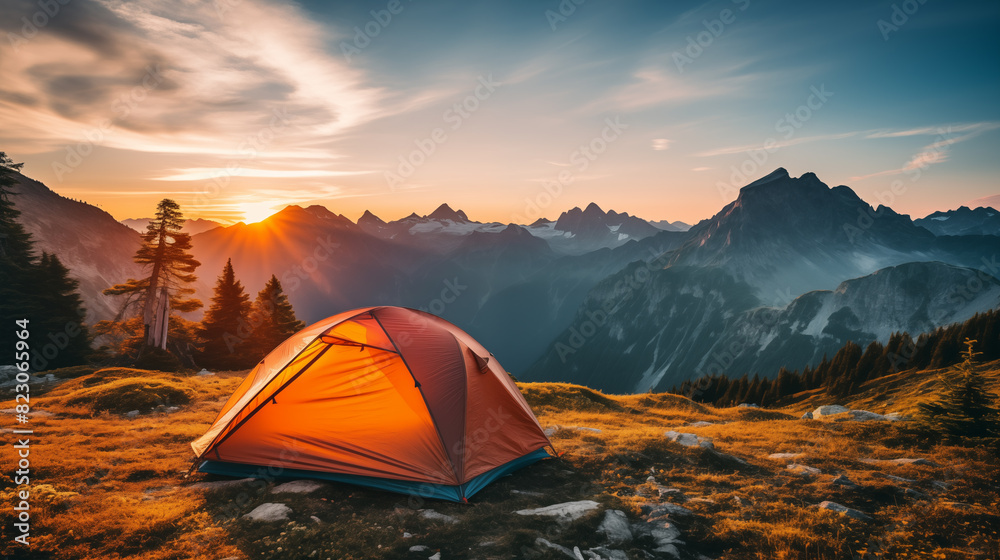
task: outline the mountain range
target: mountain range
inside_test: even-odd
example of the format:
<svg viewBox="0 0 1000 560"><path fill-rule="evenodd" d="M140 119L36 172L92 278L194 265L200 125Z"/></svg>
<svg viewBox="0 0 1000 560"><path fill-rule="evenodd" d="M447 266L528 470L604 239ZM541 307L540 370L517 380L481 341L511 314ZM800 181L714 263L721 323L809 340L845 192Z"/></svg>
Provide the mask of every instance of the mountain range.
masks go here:
<svg viewBox="0 0 1000 560"><path fill-rule="evenodd" d="M778 368L814 364L848 340L864 344L904 329L914 335L1000 305L997 257L1000 253L1000 236L991 228L997 213L991 208L936 213L915 221L884 206L871 207L846 186L829 187L811 172L795 178L780 168L740 189L738 197L715 215L692 226L677 222L650 222L593 204L528 224L481 223L444 203L430 213L386 222L368 210L355 222L322 206L289 206L260 223L222 226L199 219L187 222L199 267L198 296L207 303L216 277L228 258L252 297L274 273L281 281L300 318L309 323L343 310L369 305L401 305L428 310L457 324L488 346L506 368L523 380L570 381L617 393L662 390L681 381L711 372L775 374ZM22 176L14 201L42 250L56 252L79 279L90 322L115 316L117 303L100 294L101 289L141 273L131 261L145 220L127 220L129 228L99 209L58 196L40 183Z"/></svg>

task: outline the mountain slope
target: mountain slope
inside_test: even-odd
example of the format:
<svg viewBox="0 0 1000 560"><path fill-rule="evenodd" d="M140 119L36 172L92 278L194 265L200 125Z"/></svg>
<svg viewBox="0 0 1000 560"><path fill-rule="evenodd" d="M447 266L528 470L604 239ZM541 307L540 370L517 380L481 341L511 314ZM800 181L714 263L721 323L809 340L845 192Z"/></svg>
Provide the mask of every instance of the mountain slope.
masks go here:
<svg viewBox="0 0 1000 560"><path fill-rule="evenodd" d="M807 292L782 308L761 307L750 285L736 279L721 268L694 268L677 266L654 272L638 289L628 289L628 277L639 278L633 266L602 282L588 297L571 328L564 332L524 377L529 380L545 379L574 382L607 391L624 393L663 390L682 381L714 373L725 373L731 376L750 372L772 377L783 366L795 369L817 364L825 352L831 355L848 340L864 345L874 340L886 341L892 332L907 331L914 335L948 324L963 321L977 312L1000 306L1000 281L980 271L936 262L921 262L894 266L864 277L843 282L835 290ZM593 323L601 310L608 311L607 319L587 337L588 321Z"/></svg>
<svg viewBox="0 0 1000 560"><path fill-rule="evenodd" d="M143 271L131 260L141 242L137 232L115 220L110 214L94 206L60 196L39 182L20 175L12 201L21 212L20 221L36 242L36 249L57 255L80 283L79 291L87 310L86 322L90 323L115 317L120 302L101 293L104 289L133 277L139 277Z"/></svg>
<svg viewBox="0 0 1000 560"><path fill-rule="evenodd" d="M937 260L963 266L979 266L982 258L1000 252L1000 237L974 236L959 238L939 238L888 207L872 208L846 186L830 188L810 172L793 179L782 167L742 188L737 199L711 218L691 228L689 241L672 257L671 264L694 266L719 266L751 285L764 303L785 304L798 294L817 289L831 289L845 280L866 275L882 268L908 262Z"/></svg>
<svg viewBox="0 0 1000 560"><path fill-rule="evenodd" d="M951 235L1000 235L1000 212L991 207L979 207L974 210L962 205L957 210L941 211L935 212L925 217L914 221L916 225L923 227L938 236Z"/></svg>

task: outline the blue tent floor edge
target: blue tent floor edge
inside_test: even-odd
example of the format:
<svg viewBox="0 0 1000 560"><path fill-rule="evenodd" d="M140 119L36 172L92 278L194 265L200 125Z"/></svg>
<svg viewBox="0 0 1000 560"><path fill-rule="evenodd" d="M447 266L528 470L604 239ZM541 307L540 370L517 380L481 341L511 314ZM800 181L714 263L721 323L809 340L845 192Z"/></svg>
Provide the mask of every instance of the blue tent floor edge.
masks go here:
<svg viewBox="0 0 1000 560"><path fill-rule="evenodd" d="M327 480L346 483L426 498L432 498L460 502L470 497L495 480L512 472L546 458L553 457L543 447L484 473L461 485L447 485L355 475L273 467L207 460L201 463L198 472L238 477L263 478L306 478Z"/></svg>

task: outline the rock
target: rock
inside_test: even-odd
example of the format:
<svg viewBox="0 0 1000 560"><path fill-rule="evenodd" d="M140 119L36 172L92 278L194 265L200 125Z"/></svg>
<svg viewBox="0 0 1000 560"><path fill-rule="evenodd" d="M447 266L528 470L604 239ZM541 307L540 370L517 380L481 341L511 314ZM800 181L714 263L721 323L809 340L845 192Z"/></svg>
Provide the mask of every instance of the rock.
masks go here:
<svg viewBox="0 0 1000 560"><path fill-rule="evenodd" d="M139 416L142 413L138 410L134 410L126 413L125 415L127 418L131 418L133 419Z"/></svg>
<svg viewBox="0 0 1000 560"><path fill-rule="evenodd" d="M413 536L412 534L408 532L404 532L402 536L404 539L412 538Z"/></svg>
<svg viewBox="0 0 1000 560"><path fill-rule="evenodd" d="M166 407L166 411L171 413L180 410L180 407L176 406L168 406L170 407Z"/></svg>
<svg viewBox="0 0 1000 560"><path fill-rule="evenodd" d="M851 410L841 405L823 405L811 412L814 419L819 419L825 416L829 416L849 412Z"/></svg>
<svg viewBox="0 0 1000 560"><path fill-rule="evenodd" d="M862 462L870 464L887 464L899 466L910 465L922 465L936 467L940 467L940 465L933 461L921 458L900 458L896 459L887 460L881 459L862 459Z"/></svg>
<svg viewBox="0 0 1000 560"><path fill-rule="evenodd" d="M885 416L872 412L861 410L852 410L848 412L854 421L886 421L887 419Z"/></svg>
<svg viewBox="0 0 1000 560"><path fill-rule="evenodd" d="M604 432L600 429L590 427L580 426L571 426L566 428L579 431L585 431L599 434Z"/></svg>
<svg viewBox="0 0 1000 560"><path fill-rule="evenodd" d="M905 488L903 491L904 495L916 499L924 500L929 498L929 496L923 493L913 489L909 488Z"/></svg>
<svg viewBox="0 0 1000 560"><path fill-rule="evenodd" d="M799 418L805 420L805 419L809 419L809 420L813 419L813 414L811 411L807 411Z"/></svg>
<svg viewBox="0 0 1000 560"><path fill-rule="evenodd" d="M279 503L264 503L242 517L256 521L269 522L283 521L288 519L288 514L293 511L287 505Z"/></svg>
<svg viewBox="0 0 1000 560"><path fill-rule="evenodd" d="M514 513L519 515L532 516L542 516L555 517L561 520L571 521L577 519L598 508L600 504L595 501L587 500L556 504L540 508L519 510Z"/></svg>
<svg viewBox="0 0 1000 560"><path fill-rule="evenodd" d="M647 503L640 506L642 512L646 515L647 522L664 516L670 515L685 516L693 515L692 511L682 506L667 502L656 504Z"/></svg>
<svg viewBox="0 0 1000 560"><path fill-rule="evenodd" d="M794 453L786 452L784 453L773 453L767 456L768 459L777 460L793 459L803 457L806 453Z"/></svg>
<svg viewBox="0 0 1000 560"><path fill-rule="evenodd" d="M931 480L930 484L939 490L945 491L950 490L951 484L946 482L935 480Z"/></svg>
<svg viewBox="0 0 1000 560"><path fill-rule="evenodd" d="M550 437L559 431L560 427L558 426L551 426L544 429L543 432L546 437Z"/></svg>
<svg viewBox="0 0 1000 560"><path fill-rule="evenodd" d="M847 477L843 475L838 475L830 482L833 484L843 486L849 489L856 489L860 487L857 484L853 482Z"/></svg>
<svg viewBox="0 0 1000 560"><path fill-rule="evenodd" d="M518 494L526 496L536 497L540 497L544 495L543 493L539 492L529 491L525 491L513 489L511 491L512 494Z"/></svg>
<svg viewBox="0 0 1000 560"><path fill-rule="evenodd" d="M825 501L818 504L818 508L825 509L856 519L863 520L869 520L872 518L859 511L831 501Z"/></svg>
<svg viewBox="0 0 1000 560"><path fill-rule="evenodd" d="M214 373L204 368L198 372L197 375L200 376L208 376L215 375Z"/></svg>
<svg viewBox="0 0 1000 560"><path fill-rule="evenodd" d="M562 553L572 559L576 560L577 558L573 551L563 546L551 542L546 539L540 537L535 540L535 544L539 546L544 547L558 551Z"/></svg>
<svg viewBox="0 0 1000 560"><path fill-rule="evenodd" d="M188 487L195 489L213 490L237 486L251 482L255 480L254 478L243 478L245 479L204 482L200 482L192 484Z"/></svg>
<svg viewBox="0 0 1000 560"><path fill-rule="evenodd" d="M617 510L607 510L601 523L597 528L597 532L605 536L608 541L613 544L619 544L631 541L633 537L627 517L623 511Z"/></svg>
<svg viewBox="0 0 1000 560"><path fill-rule="evenodd" d="M589 550L586 552L596 556L592 556L590 557L596 560L629 560L628 554L623 551L615 549L610 549L603 547L596 547Z"/></svg>
<svg viewBox="0 0 1000 560"><path fill-rule="evenodd" d="M437 552L429 557L428 556L428 560L441 560L441 553L439 552Z"/></svg>
<svg viewBox="0 0 1000 560"><path fill-rule="evenodd" d="M312 515L311 514L310 519L316 523L322 523L321 519L318 517L314 515Z"/></svg>
<svg viewBox="0 0 1000 560"><path fill-rule="evenodd" d="M410 547L409 548L409 552L417 553L427 551L431 549L427 546L425 545L414 545Z"/></svg>
<svg viewBox="0 0 1000 560"><path fill-rule="evenodd" d="M913 419L909 416L907 416L900 413L890 413L885 415L885 419L892 422L903 421L910 421Z"/></svg>
<svg viewBox="0 0 1000 560"><path fill-rule="evenodd" d="M675 558L680 558L680 552L674 544L665 544L653 549L653 552L658 552L668 554Z"/></svg>
<svg viewBox="0 0 1000 560"><path fill-rule="evenodd" d="M696 421L698 422L691 423L686 426L689 427L693 427L697 428L701 427L705 427L714 425L714 423L706 421Z"/></svg>
<svg viewBox="0 0 1000 560"><path fill-rule="evenodd" d="M756 404L752 403L742 403L738 405L738 408L758 408L760 407Z"/></svg>
<svg viewBox="0 0 1000 560"><path fill-rule="evenodd" d="M310 493L324 487L323 483L317 481L307 480L296 480L281 484L272 488L271 493Z"/></svg>
<svg viewBox="0 0 1000 560"><path fill-rule="evenodd" d="M790 463L792 464L787 465L787 469L804 476L812 476L821 474L821 470L817 468L795 463Z"/></svg>
<svg viewBox="0 0 1000 560"><path fill-rule="evenodd" d="M682 501L686 501L686 497L680 489L658 486L658 493L659 497L669 496L678 498Z"/></svg>
<svg viewBox="0 0 1000 560"><path fill-rule="evenodd" d="M444 514L439 513L432 509L428 509L424 510L420 510L420 516L427 520L438 521L448 524L456 524L460 522L457 518Z"/></svg>
<svg viewBox="0 0 1000 560"><path fill-rule="evenodd" d="M671 441L678 443L683 446L688 447L699 447L709 449L715 448L711 438L704 437L689 433L680 433L672 430L665 432L664 435Z"/></svg>
<svg viewBox="0 0 1000 560"><path fill-rule="evenodd" d="M913 479L910 479L889 474L881 473L882 476L888 479L892 480L896 482L906 483L910 483L917 482Z"/></svg>
<svg viewBox="0 0 1000 560"><path fill-rule="evenodd" d="M651 476L653 475L647 477L646 482L649 483L655 484L656 483L656 479L655 476Z"/></svg>

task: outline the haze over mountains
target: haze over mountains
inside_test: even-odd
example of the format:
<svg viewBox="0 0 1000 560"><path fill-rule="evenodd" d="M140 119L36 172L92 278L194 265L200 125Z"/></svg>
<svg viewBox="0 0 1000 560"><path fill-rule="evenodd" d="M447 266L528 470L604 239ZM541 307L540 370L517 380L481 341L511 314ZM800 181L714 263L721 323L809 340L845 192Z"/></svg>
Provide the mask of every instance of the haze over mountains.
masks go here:
<svg viewBox="0 0 1000 560"><path fill-rule="evenodd" d="M368 305L401 305L428 310L457 324L488 346L507 369L523 380L571 381L614 392L662 390L686 379L713 372L775 374L779 367L799 368L815 363L850 339L862 345L903 329L914 335L1000 305L1000 238L993 208L943 212L915 221L884 206L871 207L846 186L830 188L811 172L794 179L782 168L742 188L736 201L689 229L685 223L652 222L592 204L564 212L554 221L541 219L531 224L480 223L444 203L431 213L387 222L367 211L356 223L321 206L290 206L261 222L224 227L198 220L188 222L199 267L198 296L208 302L215 279L228 258L252 296L273 273L281 280L300 318L310 323L340 311ZM79 279L90 322L114 316L116 303L99 294L101 289L141 273L131 261L140 235L99 209L61 197L35 181L23 177L14 200L41 249L57 253ZM127 220L137 230L145 226L142 220Z"/></svg>

